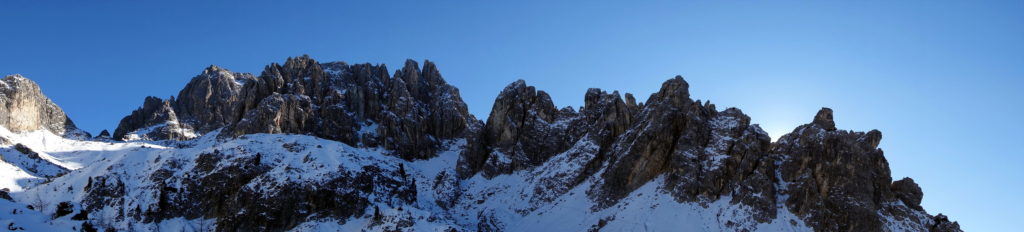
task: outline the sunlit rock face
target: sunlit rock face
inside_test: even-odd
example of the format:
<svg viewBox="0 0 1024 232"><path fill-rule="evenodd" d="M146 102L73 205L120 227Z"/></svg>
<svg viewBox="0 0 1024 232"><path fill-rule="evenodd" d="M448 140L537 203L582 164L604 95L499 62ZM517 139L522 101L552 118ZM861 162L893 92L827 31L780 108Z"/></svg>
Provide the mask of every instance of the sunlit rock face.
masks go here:
<svg viewBox="0 0 1024 232"><path fill-rule="evenodd" d="M47 130L56 134L65 135L88 135L83 131L79 130L59 106L55 104L41 92L39 85L33 81L19 75L15 74L3 78L0 82L0 125L13 132L26 132L40 130Z"/></svg>

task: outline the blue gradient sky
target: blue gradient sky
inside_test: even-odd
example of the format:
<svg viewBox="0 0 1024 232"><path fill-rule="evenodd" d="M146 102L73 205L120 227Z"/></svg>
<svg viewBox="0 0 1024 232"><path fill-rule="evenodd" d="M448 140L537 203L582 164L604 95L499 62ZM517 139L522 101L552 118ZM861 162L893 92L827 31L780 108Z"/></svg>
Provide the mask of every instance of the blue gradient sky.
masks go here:
<svg viewBox="0 0 1024 232"><path fill-rule="evenodd" d="M141 1L47 1L3 1L0 5L0 74L20 73L36 81L83 128L93 132L116 127L118 120L140 105L146 95L171 96L210 63L240 72L259 72L265 64L308 53L318 60L383 63L394 69L406 58L434 60L448 81L460 89L473 114L485 118L496 94L507 84L520 78L550 93L558 106L580 106L587 87L633 92L642 100L677 73L687 78L694 98L709 99L720 107L740 107L775 138L810 119L821 106L833 107L838 127L863 131L877 128L884 133L883 144L895 179L910 175L925 189L924 206L931 213L947 213L969 231L1009 231L1017 228L1022 209L1024 127L1020 120L1024 114L1024 1L988 2L898 1L818 2L740 2L704 4L650 1L594 2L522 2L515 4L400 1L365 3L218 1L177 2L158 5Z"/></svg>

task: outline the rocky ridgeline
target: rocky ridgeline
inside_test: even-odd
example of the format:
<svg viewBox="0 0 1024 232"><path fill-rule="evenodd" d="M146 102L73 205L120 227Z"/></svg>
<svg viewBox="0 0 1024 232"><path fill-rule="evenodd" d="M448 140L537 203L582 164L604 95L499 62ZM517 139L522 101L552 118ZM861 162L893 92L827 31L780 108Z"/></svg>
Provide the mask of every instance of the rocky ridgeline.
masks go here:
<svg viewBox="0 0 1024 232"><path fill-rule="evenodd" d="M600 147L586 165L573 172L574 177L551 185L577 186L586 178L595 178L598 184L587 194L599 205L596 210L613 205L637 188L660 176L666 177L662 188L681 202L709 202L728 197L733 204L743 204L752 208L754 220L764 223L775 219L779 209L784 206L797 215L804 217L809 225L820 231L882 231L892 224L891 218L901 223L898 227L910 230L959 231L959 226L942 215L931 217L920 207L922 195L919 187L909 178L893 182L882 150L877 148L882 135L877 129L866 133L836 130L831 109L823 108L810 123L797 128L774 143L758 125L751 125L749 117L733 107L719 112L715 105L690 99L687 83L679 76L665 82L660 91L651 95L645 104L637 104L630 93L623 98L616 92L609 94L598 89L590 89L585 97L585 105L578 113L570 109L556 110L547 94L520 81L510 84L498 97L485 125L471 134L458 166L460 175L464 178L480 173L488 178L538 166L554 155L565 152L578 140L589 140ZM741 225L736 225L736 230L751 230Z"/></svg>
<svg viewBox="0 0 1024 232"><path fill-rule="evenodd" d="M722 222L735 231L757 230L756 224L772 222L786 209L817 231L960 231L959 225L943 215L931 216L921 207L922 189L909 177L894 182L882 150L877 147L882 137L880 131L858 132L837 130L831 109L823 108L810 121L775 141L738 108L719 111L713 103L691 99L688 82L678 76L663 83L660 90L639 104L631 94L588 89L582 108L557 108L548 94L520 80L505 87L498 96L486 121L479 121L469 114L457 88L447 84L434 64L426 60L422 67L410 60L391 76L384 65L321 63L305 56L266 66L259 76L233 72L211 65L171 99L146 98L143 106L122 120L112 139L185 140L220 130L217 145L193 156L153 158L154 170L90 177L81 205L89 213L113 207L121 219L146 223L177 218L213 218L221 230L287 230L312 219L361 217L373 204L420 210L439 209L447 216L469 211L479 213L477 225L459 227L501 231L504 225L493 211L527 214L579 187L585 188L585 197L594 203L590 211L596 212L616 206L636 190L659 179L659 191L678 202L706 205L722 200L749 210L749 222ZM263 133L312 135L358 147L384 147L396 160L375 158L360 168L324 165L309 155L337 151L310 144L257 141L242 135ZM527 191L518 196L531 207L520 209L481 209L491 196L508 197L499 192L470 192L464 184L485 185L497 176L525 174L534 176L521 183ZM412 176L401 163L435 157L444 148L459 152L457 164L433 176ZM34 122L52 131L75 127L61 114ZM316 181L274 177L273 172L310 172L330 169ZM288 155L302 153L308 168L291 169ZM130 189L121 180L145 181L144 187ZM431 218L436 223L456 222L454 218ZM427 195L436 207L417 201ZM18 83L21 77L7 77L4 83ZM339 157L360 157L356 154L342 152ZM115 164L133 168L148 164ZM220 144L227 140L249 144ZM465 146L453 147L463 138ZM267 194L264 189L283 190ZM68 123L52 125L55 119Z"/></svg>
<svg viewBox="0 0 1024 232"><path fill-rule="evenodd" d="M4 77L0 82L0 125L13 132L26 132L40 130L47 130L59 135L76 136L88 136L88 133L78 129L72 121L66 115L63 110L42 93L37 83L17 74Z"/></svg>
<svg viewBox="0 0 1024 232"><path fill-rule="evenodd" d="M446 83L433 63L427 60L421 68L415 61L410 60L391 77L383 65L358 64L350 65L342 62L320 63L306 56L288 59L283 65L275 64L267 65L260 76L231 72L216 66L210 66L188 83L175 98L165 100L148 96L142 107L123 119L113 135L114 139L183 140L224 128L222 135L233 136L257 133L282 133L307 134L365 147L384 147L407 159L419 159L433 157L443 141L462 137L469 126L477 121L469 113L456 88Z"/></svg>

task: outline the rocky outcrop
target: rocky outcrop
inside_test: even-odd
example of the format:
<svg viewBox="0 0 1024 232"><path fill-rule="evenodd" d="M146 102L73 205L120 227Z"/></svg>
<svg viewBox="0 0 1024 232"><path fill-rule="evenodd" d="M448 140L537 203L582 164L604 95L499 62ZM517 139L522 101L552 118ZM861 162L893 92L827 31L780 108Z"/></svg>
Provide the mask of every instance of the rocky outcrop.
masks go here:
<svg viewBox="0 0 1024 232"><path fill-rule="evenodd" d="M866 133L836 130L831 109L823 108L818 112L812 123L800 126L791 133L780 138L774 145L771 152L779 166L780 181L789 184L779 191L789 197L783 203L796 214L806 217L806 221L817 230L830 231L882 231L887 222L886 215L897 215L901 217L909 212L915 211L924 214L919 204L922 196L920 188L909 178L892 183L890 169L881 149L877 148L882 135L877 129ZM902 202L904 206L900 206L896 202Z"/></svg>
<svg viewBox="0 0 1024 232"><path fill-rule="evenodd" d="M178 93L177 98L173 103L176 112L182 120L189 123L198 131L205 133L231 124L239 120L241 116L242 101L240 92L245 83L251 82L256 78L250 73L237 73L212 65L195 77Z"/></svg>
<svg viewBox="0 0 1024 232"><path fill-rule="evenodd" d="M920 204L923 198L923 193L921 189L914 181L914 180L908 177L902 179L892 183L891 188L896 198L902 201L904 204L913 209L919 210L923 210Z"/></svg>
<svg viewBox="0 0 1024 232"><path fill-rule="evenodd" d="M143 106L139 108L121 120L113 135L115 139L126 140L163 140L168 139L179 140L190 139L196 137L190 124L182 123L179 119L173 107L174 99L165 100L155 97L147 97L144 102Z"/></svg>
<svg viewBox="0 0 1024 232"><path fill-rule="evenodd" d="M228 128L222 135L235 136L254 133L286 133L307 134L343 142L354 146L383 147L406 159L433 157L446 141L462 138L471 124L479 123L469 113L456 88L446 83L435 65L429 61L424 62L422 70L416 61L408 60L403 68L395 72L394 77L389 76L386 67L367 64L350 65L342 62L320 63L307 56L287 58L285 63L267 65L259 76L232 72L216 66L209 66L180 91L178 97L161 103L147 99L143 107L125 118L114 134L115 139L189 139L193 137L170 133L141 133L149 136L124 137L135 131L176 131L162 129L162 125L176 125L175 129L197 135L208 133L219 128Z"/></svg>
<svg viewBox="0 0 1024 232"><path fill-rule="evenodd" d="M708 111L689 99L688 85L680 76L664 83L660 91L654 94L649 98L645 108L634 125L627 124L629 128L641 128L641 130L631 130L617 139L608 158L607 171L603 173L605 195L600 196L601 200L621 198L641 185L670 169L670 158L688 155L683 152L695 153L699 144L703 144L710 136L710 130L702 125L710 115ZM617 130L625 131L626 127Z"/></svg>
<svg viewBox="0 0 1024 232"><path fill-rule="evenodd" d="M156 97L147 97L142 107L123 119L112 137L119 140L182 140L194 138L198 135L229 125L240 120L243 115L242 107L241 90L243 85L254 80L252 74L231 72L217 66L209 66L191 80L179 93L177 98L172 98L165 101Z"/></svg>
<svg viewBox="0 0 1024 232"><path fill-rule="evenodd" d="M138 223L134 225L120 224L118 229L146 228L143 224L196 219L210 220L200 225L191 224L203 230L228 231L287 231L304 222L321 219L336 219L340 222L367 216L373 207L407 207L417 202L417 182L411 174L407 173L398 159L379 156L369 157L357 156L359 152L333 150L320 146L333 143L320 143L316 140L303 140L284 143L279 141L239 138L232 143L221 143L181 156L174 156L164 152L154 159L126 165L145 166L144 171L132 172L111 171L99 176L88 177L81 202L81 207L91 214L90 218L103 217L102 212L117 212L118 217L112 221ZM262 146L260 150L252 150L252 143L277 145ZM298 161L293 162L294 156L305 156ZM290 98L276 95L268 99ZM300 175L315 172L321 175ZM276 139L291 139L279 135Z"/></svg>
<svg viewBox="0 0 1024 232"><path fill-rule="evenodd" d="M234 125L231 131L234 135L238 135L260 133L290 133L299 134L312 132L315 128L314 120L316 116L309 97L299 95L287 94L275 94L265 98L256 108L247 112L246 116L240 121Z"/></svg>
<svg viewBox="0 0 1024 232"><path fill-rule="evenodd" d="M38 177L51 178L60 176L66 174L69 170L43 157L37 152L25 145L20 143L12 145L12 149L8 149L6 148L0 149L0 161L14 166L26 172Z"/></svg>
<svg viewBox="0 0 1024 232"><path fill-rule="evenodd" d="M775 189L772 162L766 158L771 139L756 125L750 125L750 118L734 107L720 112L712 104L689 99L688 83L679 76L664 83L660 91L652 95L642 107L628 101L621 103L623 111L638 109L636 116L631 120L615 119L608 122L634 121L632 123L608 127L622 135L613 136L615 142L609 146L605 160L607 168L600 177L604 181L599 190L590 195L603 205L610 205L642 185L659 176L665 176L665 187L678 201L689 202L711 201L729 196L735 204L741 203L755 209L755 220L763 222L772 219L775 214Z"/></svg>
<svg viewBox="0 0 1024 232"><path fill-rule="evenodd" d="M470 124L475 123L476 119L468 113L468 108L461 98L458 89L446 83L433 63L425 60L421 73L417 63L411 60L407 60L404 67L395 73L394 77L390 83L390 89L385 91L381 99L387 99L387 106L385 112L379 113L378 118L373 122L379 122L380 126L377 130L377 138L385 148L394 150L405 159L432 157L437 149L441 148L441 141L462 138Z"/></svg>
<svg viewBox="0 0 1024 232"><path fill-rule="evenodd" d="M526 85L525 81L519 80L508 85L498 96L486 123L473 140L472 148L466 150L462 157L468 165L462 167L464 175L482 170L485 176L489 177L535 166L545 161L551 156L568 148L569 142L563 140L567 135L565 125L554 124L560 119L559 111L555 107L549 95L543 91L537 91L535 87Z"/></svg>
<svg viewBox="0 0 1024 232"><path fill-rule="evenodd" d="M817 125L818 127L827 131L835 131L836 129L835 123L833 119L833 111L828 108L823 108L817 112L811 124Z"/></svg>
<svg viewBox="0 0 1024 232"><path fill-rule="evenodd" d="M948 217L942 214L939 214L934 217L930 227L929 226L928 231L933 232L962 232L957 222L948 220Z"/></svg>
<svg viewBox="0 0 1024 232"><path fill-rule="evenodd" d="M878 213L883 204L894 199L890 187L892 183L887 162L879 149L867 140L868 134L860 132L836 131L832 117L832 110L824 107L815 117L812 123L801 126L789 134L780 138L771 152L781 157L780 171L782 180L791 184L783 191L790 196L784 203L799 215L806 215L813 227L823 230L881 230L883 223Z"/></svg>
<svg viewBox="0 0 1024 232"><path fill-rule="evenodd" d="M14 201L9 194L8 190L6 188L4 189L0 189L0 199L6 200L9 201Z"/></svg>
<svg viewBox="0 0 1024 232"><path fill-rule="evenodd" d="M101 139L111 139L112 137L109 131L107 130L103 130L94 138Z"/></svg>
<svg viewBox="0 0 1024 232"><path fill-rule="evenodd" d="M64 111L43 94L38 84L20 75L16 74L7 76L0 80L0 125L13 132L24 132L40 130L47 130L58 135L75 136L88 136L88 133L78 129Z"/></svg>
<svg viewBox="0 0 1024 232"><path fill-rule="evenodd" d="M595 141L603 151L608 150L612 142L630 126L639 108L630 94L624 100L618 92L609 93L595 88L589 89L586 94L584 107L578 112L570 107L557 110L547 93L526 85L525 81L519 80L508 85L498 96L486 123L468 137L466 149L461 153L458 169L459 176L465 178L477 173L481 173L488 178L538 166L546 161L552 156L566 151L582 139ZM583 178L596 171L603 159L596 159L578 177ZM581 179L569 184L577 184Z"/></svg>

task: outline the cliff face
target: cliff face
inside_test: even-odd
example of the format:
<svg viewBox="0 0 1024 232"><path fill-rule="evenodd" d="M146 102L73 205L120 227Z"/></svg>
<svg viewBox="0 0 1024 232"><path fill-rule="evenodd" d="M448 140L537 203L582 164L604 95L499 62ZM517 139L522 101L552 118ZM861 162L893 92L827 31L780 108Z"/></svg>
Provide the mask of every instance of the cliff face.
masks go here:
<svg viewBox="0 0 1024 232"><path fill-rule="evenodd" d="M959 226L943 215L931 216L920 206L924 191L910 178L893 181L887 161L878 146L882 138L880 131L857 132L838 129L831 109L823 108L805 124L774 141L736 107L720 110L710 102L691 99L688 83L680 76L669 79L643 103L630 94L589 88L582 108L557 108L547 93L520 80L507 85L498 96L486 121L479 121L469 114L456 88L446 83L433 63L408 61L391 76L384 65L321 63L305 56L266 66L259 76L209 66L172 99L147 98L142 107L123 119L112 138L126 140L162 140L169 147L117 149L118 154L29 191L67 190L74 193L60 196L88 216L114 222L111 229L145 228L169 220L197 220L219 230L310 230L324 221L373 230L411 230L415 229L499 231L562 230L635 230L665 227L733 231L782 230L851 231L959 231Z"/></svg>
<svg viewBox="0 0 1024 232"><path fill-rule="evenodd" d="M891 229L894 221L905 222L902 227L909 230L937 230L956 231L959 227L943 218L928 216L920 206L921 190L909 177L893 183L888 165L878 145L882 137L880 131L856 132L837 130L831 109L822 108L808 124L800 126L774 143L759 126L750 124L750 118L734 107L718 112L715 105L690 99L687 83L679 76L665 82L660 91L651 95L646 103L637 105L628 93L624 99L617 93L608 94L595 88L587 92L585 106L579 113L569 110L557 112L544 91L538 91L520 81L511 84L498 96L489 120L463 151L458 168L464 178L479 172L487 178L535 167L544 169L543 163L553 155L563 153L586 164L564 172L572 178L552 178L545 186L576 186L593 179L595 184L587 193L598 209L612 207L641 187L660 177L664 179L662 189L678 201L705 204L723 199L750 208L750 220L761 223L771 222L785 209L803 218L808 225L819 231L882 231ZM583 140L596 146L588 156L573 155L580 149L571 145ZM736 230L755 230L754 224L734 223L729 227Z"/></svg>
<svg viewBox="0 0 1024 232"><path fill-rule="evenodd" d="M114 133L114 138L133 140L162 140L171 139L178 140L191 139L196 137L191 125L182 123L174 110L172 106L173 100L165 100L155 97L147 97L142 107L134 111L128 116L121 120L118 127ZM136 129L130 130L126 128L134 128Z"/></svg>
<svg viewBox="0 0 1024 232"><path fill-rule="evenodd" d="M88 134L83 131L79 130L63 110L42 93L38 84L20 75L14 74L3 78L0 82L0 114L0 125L13 132L24 132L40 130L47 130L58 135L83 136Z"/></svg>
<svg viewBox="0 0 1024 232"><path fill-rule="evenodd" d="M267 65L260 76L242 73L234 73L215 66L210 66L183 88L177 97L164 102L154 97L147 98L143 107L124 118L113 136L117 139L176 140L189 139L224 127L226 137L257 133L280 133L307 134L343 142L355 146L384 147L407 159L419 159L433 157L442 146L441 141L461 137L469 126L478 122L469 113L456 88L446 83L433 63L426 61L422 67L411 59L391 77L385 67L366 64L351 65L341 62L322 64L306 56L288 59L283 65L275 64ZM145 136L132 136L133 132L144 132Z"/></svg>

